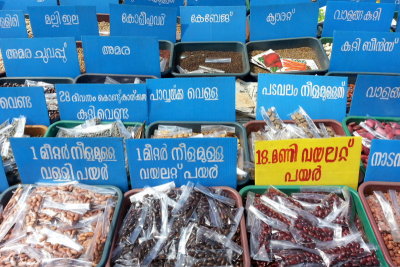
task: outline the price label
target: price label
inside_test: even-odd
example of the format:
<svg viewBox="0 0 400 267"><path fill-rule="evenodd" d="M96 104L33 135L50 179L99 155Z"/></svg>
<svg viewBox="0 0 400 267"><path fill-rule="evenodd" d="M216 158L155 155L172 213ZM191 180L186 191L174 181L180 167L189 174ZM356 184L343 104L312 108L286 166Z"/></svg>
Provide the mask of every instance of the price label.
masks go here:
<svg viewBox="0 0 400 267"><path fill-rule="evenodd" d="M41 87L5 87L0 89L0 121L3 122L10 119L21 116L21 115L26 117L28 125L50 125L49 117L43 88Z"/></svg>
<svg viewBox="0 0 400 267"><path fill-rule="evenodd" d="M35 37L75 37L76 40L80 40L82 35L99 35L99 31L96 13L96 8L93 6L50 6L48 7L28 7L29 15L33 32L34 32Z"/></svg>
<svg viewBox="0 0 400 267"><path fill-rule="evenodd" d="M400 140L382 140L374 139L371 144L371 148L365 177L365 181L374 181L395 182L399 182L400 180L399 172L400 168Z"/></svg>
<svg viewBox="0 0 400 267"><path fill-rule="evenodd" d="M261 105L267 108L275 106L282 119L291 119L290 114L297 109L300 104L313 119L332 119L342 121L346 115L347 89L347 78L343 77L327 76L296 75L282 74L259 74L257 106L259 107L256 114L258 120L263 120L260 109Z"/></svg>
<svg viewBox="0 0 400 267"><path fill-rule="evenodd" d="M56 183L74 181L94 185L113 185L118 187L124 191L128 191L128 185L125 164L123 141L122 138L12 138L11 141L12 148L21 177L22 183L28 184L40 182L51 183Z"/></svg>
<svg viewBox="0 0 400 267"><path fill-rule="evenodd" d="M256 151L255 174L255 185L346 185L357 190L361 149L361 137L337 137L335 138L313 139L299 139L268 141L256 141L255 146Z"/></svg>
<svg viewBox="0 0 400 267"><path fill-rule="evenodd" d="M110 7L109 9L110 4L118 4L120 0L100 0L102 1L96 0L59 0L61 6L67 5L74 6L92 6L96 7L96 12L99 13L105 13L109 14L110 12Z"/></svg>
<svg viewBox="0 0 400 267"><path fill-rule="evenodd" d="M148 120L147 107L146 84L57 84L56 88L61 120L87 120L95 118L99 118L103 121L116 121L114 120L143 122Z"/></svg>
<svg viewBox="0 0 400 267"><path fill-rule="evenodd" d="M8 76L13 77L33 77L37 76L42 77L75 77L80 74L76 44L74 38L70 37L56 37L52 38L7 38L1 39L0 48L4 62L5 68Z"/></svg>
<svg viewBox="0 0 400 267"><path fill-rule="evenodd" d="M286 38L305 37L316 36L316 25L318 20L319 8L318 3L309 1L296 1L292 3L282 2L266 3L262 5L251 5L250 18L250 38L252 41L257 40L262 40Z"/></svg>
<svg viewBox="0 0 400 267"><path fill-rule="evenodd" d="M233 138L200 138L180 139L133 139L127 141L127 147L132 188L142 188L145 186L155 186L170 181L174 181L178 187L187 184L187 181L198 182L206 186L229 186L235 188L237 183L236 168L237 141Z"/></svg>
<svg viewBox="0 0 400 267"><path fill-rule="evenodd" d="M3 39L4 37L8 38L12 38L16 37L20 38L27 37L27 31L23 11L4 10L0 10L0 35Z"/></svg>
<svg viewBox="0 0 400 267"><path fill-rule="evenodd" d="M162 120L163 121L235 121L236 117L235 110L235 81L234 77L208 77L206 78L185 78L159 79L147 80L147 85L149 92L149 118L150 122Z"/></svg>
<svg viewBox="0 0 400 267"><path fill-rule="evenodd" d="M116 36L150 36L155 37L159 40L168 40L172 42L176 41L177 8L145 6L123 5L111 5L110 9L111 9L110 19L111 23L111 35Z"/></svg>
<svg viewBox="0 0 400 267"><path fill-rule="evenodd" d="M182 29L182 41L192 42L201 41L233 41L246 42L246 7L244 6L205 6L181 7L180 9Z"/></svg>
<svg viewBox="0 0 400 267"><path fill-rule="evenodd" d="M328 2L326 9L326 13L322 35L332 37L334 30L344 30L351 29L355 31L363 31L380 32L378 31L389 32L395 9L395 4L382 4L359 2L338 2L334 1L332 2Z"/></svg>
<svg viewBox="0 0 400 267"><path fill-rule="evenodd" d="M365 75L358 75L352 100L351 108L349 114L353 116L365 116L388 117L400 117L400 76Z"/></svg>
<svg viewBox="0 0 400 267"><path fill-rule="evenodd" d="M346 72L371 72L380 73L384 72L389 73L400 73L400 62L398 59L400 56L400 33L367 32L345 31L335 31L329 71Z"/></svg>
<svg viewBox="0 0 400 267"><path fill-rule="evenodd" d="M149 75L160 77L159 43L155 38L143 37L133 37L123 36L119 37L113 36L112 37L82 36L82 43L84 50L84 54L86 69L88 73L124 74Z"/></svg>

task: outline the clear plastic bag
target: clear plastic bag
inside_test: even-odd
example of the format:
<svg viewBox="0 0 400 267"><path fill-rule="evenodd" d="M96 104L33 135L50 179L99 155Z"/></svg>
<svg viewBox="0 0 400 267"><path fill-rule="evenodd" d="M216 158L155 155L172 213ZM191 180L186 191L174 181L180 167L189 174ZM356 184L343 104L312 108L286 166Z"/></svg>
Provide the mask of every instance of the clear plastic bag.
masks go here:
<svg viewBox="0 0 400 267"><path fill-rule="evenodd" d="M293 119L296 125L302 129L306 133L309 138L320 138L319 131L318 129L312 120L309 116L300 105L297 110L290 114L291 118Z"/></svg>
<svg viewBox="0 0 400 267"><path fill-rule="evenodd" d="M393 241L398 242L400 242L400 235L399 222L397 217L396 217L394 212L390 203L386 198L381 191L374 191L374 195L378 201L382 209L382 210L387 222L390 229L390 233L392 234Z"/></svg>

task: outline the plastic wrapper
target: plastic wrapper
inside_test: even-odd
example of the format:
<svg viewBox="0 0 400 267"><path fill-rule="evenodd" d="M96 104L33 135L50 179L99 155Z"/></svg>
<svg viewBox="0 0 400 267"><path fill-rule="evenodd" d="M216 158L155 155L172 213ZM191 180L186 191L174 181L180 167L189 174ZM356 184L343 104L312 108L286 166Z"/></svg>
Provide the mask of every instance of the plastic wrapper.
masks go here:
<svg viewBox="0 0 400 267"><path fill-rule="evenodd" d="M298 127L302 128L309 138L320 138L319 131L318 129L312 120L302 107L300 107L290 115L293 120Z"/></svg>
<svg viewBox="0 0 400 267"><path fill-rule="evenodd" d="M131 139L137 137L137 131L142 131L140 127L134 127L126 128L121 121L117 121L110 123L100 124L100 120L96 119L92 119L94 120L89 120L84 123L73 128L67 128L59 127L59 129L56 137L121 137L125 139Z"/></svg>
<svg viewBox="0 0 400 267"><path fill-rule="evenodd" d="M43 87L45 95L46 103L49 115L50 120L52 123L59 120L60 118L58 103L55 86L52 84L40 81L26 80L25 81L24 86L31 87Z"/></svg>
<svg viewBox="0 0 400 267"><path fill-rule="evenodd" d="M280 118L277 112L275 107L272 107L267 110L262 106L261 109L261 114L264 120L269 127L275 131L279 131L284 129L285 125L281 119Z"/></svg>
<svg viewBox="0 0 400 267"><path fill-rule="evenodd" d="M391 206L390 202L388 201L381 191L374 191L374 195L381 207L385 218L390 229L390 231L389 231L392 235L393 241L398 242L400 242L400 237L399 220Z"/></svg>
<svg viewBox="0 0 400 267"><path fill-rule="evenodd" d="M347 188L337 187L303 187L300 192L287 194L270 185L263 194L250 193L247 195L246 208L248 216L247 230L249 231L251 256L254 261L254 266L346 266L346 262L353 265L358 261L369 263L373 266L378 261L375 252L376 248L365 242L364 233L358 231L357 218L352 198ZM344 253L342 246L352 243L350 253ZM337 253L336 248L340 248L343 252Z"/></svg>
<svg viewBox="0 0 400 267"><path fill-rule="evenodd" d="M18 260L21 265L26 266L30 262L34 262L40 266L69 266L86 266L96 264L100 261L105 243L109 233L110 225L116 202L116 192L112 189L106 189L74 183L67 183L58 185L41 185L18 187L9 201L5 210L4 219L0 226L0 234L3 240L0 251L0 263L3 259L11 257Z"/></svg>
<svg viewBox="0 0 400 267"><path fill-rule="evenodd" d="M131 206L124 219L122 227L118 234L117 245L112 254L112 261L115 266L218 266L236 265L240 263L242 251L241 247L237 243L239 236L238 226L243 215L243 208L237 208L234 200L226 196L225 192L204 187L198 184L189 183L181 188L175 188L174 182L159 186L146 188L130 197Z"/></svg>
<svg viewBox="0 0 400 267"><path fill-rule="evenodd" d="M120 84L119 82L112 78L108 76L106 76L104 83L105 84Z"/></svg>
<svg viewBox="0 0 400 267"><path fill-rule="evenodd" d="M153 135L152 138L182 138L189 137L193 135L193 133L192 129L177 126L169 125L160 125L159 124L158 129L155 130Z"/></svg>

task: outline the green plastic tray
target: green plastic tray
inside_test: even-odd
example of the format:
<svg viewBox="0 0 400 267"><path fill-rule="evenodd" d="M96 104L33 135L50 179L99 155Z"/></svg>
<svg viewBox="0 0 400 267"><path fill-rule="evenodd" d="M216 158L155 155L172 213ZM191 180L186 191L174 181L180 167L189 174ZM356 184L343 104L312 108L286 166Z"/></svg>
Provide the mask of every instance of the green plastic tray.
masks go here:
<svg viewBox="0 0 400 267"><path fill-rule="evenodd" d="M112 189L116 191L118 197L117 200L115 207L114 212L110 226L109 232L104 246L102 256L99 262L96 266L97 267L104 267L106 264L110 251L115 230L120 211L122 204L123 199L123 195L120 189L116 187L112 186L104 185L97 185L97 187L100 187ZM5 207L12 196L14 190L20 185L14 185L9 188L0 195L0 204L2 204L4 208ZM21 186L28 186L28 184L25 184Z"/></svg>
<svg viewBox="0 0 400 267"><path fill-rule="evenodd" d="M357 116L347 116L342 122L342 126L347 136L353 136L350 132L348 125L349 124L352 122L356 122L357 124L368 119L374 119L381 122L400 122L400 118L392 117L375 117ZM363 163L361 161L360 165L360 169L363 174L365 174L366 170Z"/></svg>
<svg viewBox="0 0 400 267"><path fill-rule="evenodd" d="M377 257L381 264L381 266L389 266L384 258L383 254L379 246L378 242L364 208L362 204L361 200L358 194L354 189L347 187L353 198L355 205L356 211L362 223L364 230L369 242L373 244L376 248ZM248 192L252 192L260 194L264 193L269 186L247 186L240 190L239 194L241 195L243 199L246 197ZM287 194L293 193L295 192L299 192L300 186L278 186L274 186L278 189ZM340 187L346 187L345 185ZM306 186L301 186L302 187L308 187Z"/></svg>
<svg viewBox="0 0 400 267"><path fill-rule="evenodd" d="M65 120L61 120L50 125L44 137L56 137L58 130L59 127L66 128L73 128L85 122L83 121L75 121ZM137 126L143 124L140 122L126 122L122 123L127 127L130 126ZM101 122L104 123L113 123L111 122Z"/></svg>
<svg viewBox="0 0 400 267"><path fill-rule="evenodd" d="M333 37L321 37L320 40L321 44L332 43L333 43Z"/></svg>

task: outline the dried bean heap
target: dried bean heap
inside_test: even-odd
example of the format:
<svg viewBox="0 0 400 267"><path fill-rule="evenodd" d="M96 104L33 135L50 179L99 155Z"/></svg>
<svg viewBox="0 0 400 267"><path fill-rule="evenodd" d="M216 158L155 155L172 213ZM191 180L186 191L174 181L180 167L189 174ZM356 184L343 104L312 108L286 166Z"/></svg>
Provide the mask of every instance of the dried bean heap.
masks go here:
<svg viewBox="0 0 400 267"><path fill-rule="evenodd" d="M350 133L355 136L361 136L363 145L362 150L361 160L366 167L368 163L368 158L370 153L371 141L374 139L381 139L400 140L400 123L396 122L382 122L372 119L368 119L359 123L353 122L349 123L348 126Z"/></svg>
<svg viewBox="0 0 400 267"><path fill-rule="evenodd" d="M130 197L131 205L123 221L113 253L112 264L116 266L242 266L242 252L239 225L243 212L243 208L237 208L235 200L230 197L228 192L211 189L199 185L195 186L191 183L176 189L174 182L157 187L149 188Z"/></svg>
<svg viewBox="0 0 400 267"><path fill-rule="evenodd" d="M1 219L0 230L0 266L93 266L100 261L108 234L116 203L116 193L113 189L101 188L73 183L61 185L19 186L4 209Z"/></svg>
<svg viewBox="0 0 400 267"><path fill-rule="evenodd" d="M179 57L176 64L185 70L192 72L200 70L201 66L217 70L223 73L239 73L243 72L243 61L241 52L227 51L214 51L203 50L199 51L186 51L182 53ZM224 63L218 62L218 59L229 59L228 63ZM208 63L208 59L214 59L216 63Z"/></svg>
<svg viewBox="0 0 400 267"><path fill-rule="evenodd" d="M246 208L247 214L247 229L250 234L250 249L254 266L363 266L380 266L375 250L365 240L355 213L351 195L347 189L332 187L321 188L315 187L302 188L302 192L294 193L290 196L273 187L269 187L262 195L249 192L247 196Z"/></svg>
<svg viewBox="0 0 400 267"><path fill-rule="evenodd" d="M397 266L400 266L400 232L399 228L400 224L400 193L394 190L388 190L387 192L377 191L373 191L372 194L367 197L367 201L369 206L371 210L375 221L378 227L383 240L388 250L393 263Z"/></svg>

